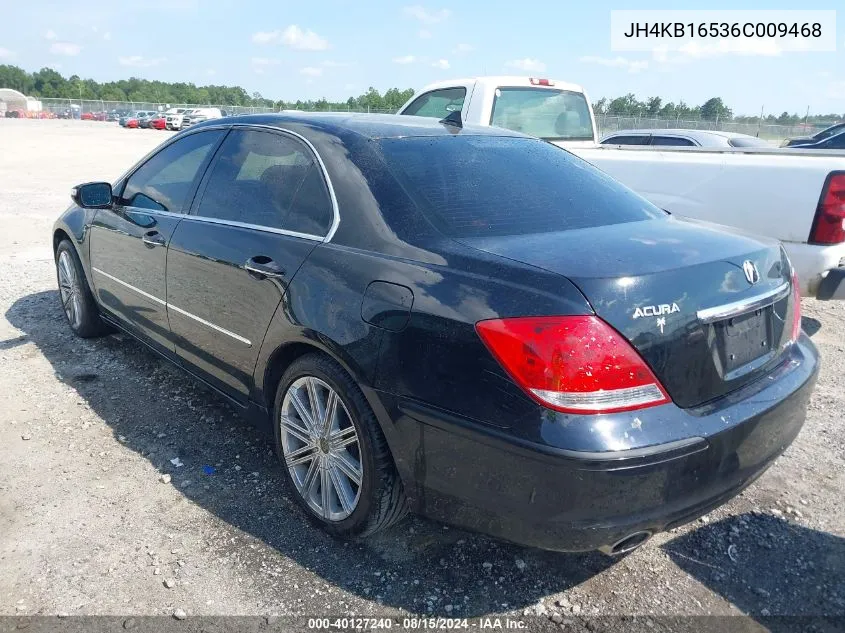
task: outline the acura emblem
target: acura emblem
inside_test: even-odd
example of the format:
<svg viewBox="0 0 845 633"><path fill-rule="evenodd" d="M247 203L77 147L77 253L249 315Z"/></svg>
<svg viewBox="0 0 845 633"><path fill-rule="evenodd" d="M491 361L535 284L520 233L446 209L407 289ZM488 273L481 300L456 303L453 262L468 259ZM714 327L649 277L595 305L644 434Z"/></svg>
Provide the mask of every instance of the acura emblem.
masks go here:
<svg viewBox="0 0 845 633"><path fill-rule="evenodd" d="M758 282L760 277L759 272L755 264L751 260L747 260L743 262L742 267L746 278L749 283L753 285Z"/></svg>

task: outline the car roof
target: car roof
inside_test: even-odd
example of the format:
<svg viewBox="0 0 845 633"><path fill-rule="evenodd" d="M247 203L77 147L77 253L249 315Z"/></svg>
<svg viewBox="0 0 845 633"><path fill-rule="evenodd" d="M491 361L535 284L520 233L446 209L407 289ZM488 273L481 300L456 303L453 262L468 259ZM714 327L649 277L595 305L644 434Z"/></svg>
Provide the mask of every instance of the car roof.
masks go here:
<svg viewBox="0 0 845 633"><path fill-rule="evenodd" d="M612 137L624 135L648 135L671 136L679 136L692 139L702 144L712 143L717 138L729 139L734 138L758 138L753 136L740 133L716 130L704 130L671 128L673 129L640 129L618 130L603 136L602 141Z"/></svg>
<svg viewBox="0 0 845 633"><path fill-rule="evenodd" d="M284 129L287 124L297 124L332 134L351 133L371 139L411 137L453 136L457 134L478 136L519 137L530 138L523 134L499 128L471 125L466 125L462 128L444 124L434 118L403 115L332 112L310 112L284 111L280 113L241 115L225 118L225 125L260 125ZM220 125L220 121L211 121L201 124L205 127L215 124Z"/></svg>
<svg viewBox="0 0 845 633"><path fill-rule="evenodd" d="M538 79L527 76L500 75L498 76L484 76L460 78L432 83L425 86L415 96L429 91L475 83L490 87L521 87L556 90L563 90L584 93L584 89L579 85L554 79L547 79L553 85L545 86L532 84L530 79Z"/></svg>

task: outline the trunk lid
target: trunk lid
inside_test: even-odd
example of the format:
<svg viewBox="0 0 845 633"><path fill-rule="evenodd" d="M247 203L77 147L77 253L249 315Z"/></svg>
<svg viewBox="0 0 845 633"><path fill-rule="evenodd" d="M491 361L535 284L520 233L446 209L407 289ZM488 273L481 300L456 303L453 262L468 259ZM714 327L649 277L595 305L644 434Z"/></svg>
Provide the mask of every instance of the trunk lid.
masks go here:
<svg viewBox="0 0 845 633"><path fill-rule="evenodd" d="M484 251L561 274L578 286L599 316L625 336L639 352L679 407L694 407L724 395L770 372L779 362L791 334L790 264L777 241L753 237L722 226L670 217L646 221L624 223L568 231L510 236L459 238L462 243Z"/></svg>

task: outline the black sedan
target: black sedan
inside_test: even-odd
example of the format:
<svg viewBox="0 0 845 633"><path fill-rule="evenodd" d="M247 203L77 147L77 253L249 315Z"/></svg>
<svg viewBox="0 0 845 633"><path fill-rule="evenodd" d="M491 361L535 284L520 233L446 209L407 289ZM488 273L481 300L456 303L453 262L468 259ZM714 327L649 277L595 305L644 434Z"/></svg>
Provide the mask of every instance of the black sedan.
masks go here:
<svg viewBox="0 0 845 633"><path fill-rule="evenodd" d="M798 143L790 145L791 148L798 149L811 149L834 150L845 150L845 130L841 131L841 132L817 141L809 141L805 143Z"/></svg>
<svg viewBox="0 0 845 633"><path fill-rule="evenodd" d="M845 122L840 122L826 128L811 136L805 137L799 137L788 139L782 143L782 147L793 147L811 144L818 143L838 134L845 132Z"/></svg>
<svg viewBox="0 0 845 633"><path fill-rule="evenodd" d="M55 224L53 239L62 304L73 332L86 338L122 329L222 394L249 416L270 423L288 488L310 518L334 535L363 536L396 522L408 510L521 543L557 550L629 551L656 532L685 523L730 499L762 473L793 440L803 423L818 364L816 349L801 331L798 289L789 260L778 243L670 216L575 156L548 143L508 131L416 117L320 114L240 116L201 123L171 138L114 183L87 183L73 190L74 203Z"/></svg>

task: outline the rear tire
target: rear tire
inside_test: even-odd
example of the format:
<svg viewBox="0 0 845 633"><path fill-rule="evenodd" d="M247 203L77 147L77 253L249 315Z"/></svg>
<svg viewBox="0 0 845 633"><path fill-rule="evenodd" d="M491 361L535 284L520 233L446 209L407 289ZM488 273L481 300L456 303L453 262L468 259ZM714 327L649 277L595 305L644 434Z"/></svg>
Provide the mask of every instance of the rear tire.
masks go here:
<svg viewBox="0 0 845 633"><path fill-rule="evenodd" d="M58 244L55 255L58 282L62 307L69 324L74 333L83 338L97 337L108 333L112 330L100 317L98 308L85 277L85 273L73 244L69 240L65 239Z"/></svg>
<svg viewBox="0 0 845 633"><path fill-rule="evenodd" d="M360 538L389 527L407 515L407 501L384 436L374 415L358 385L338 363L321 353L312 353L299 358L288 367L278 385L274 408L274 428L275 446L289 491L315 525L334 536L345 538Z"/></svg>

